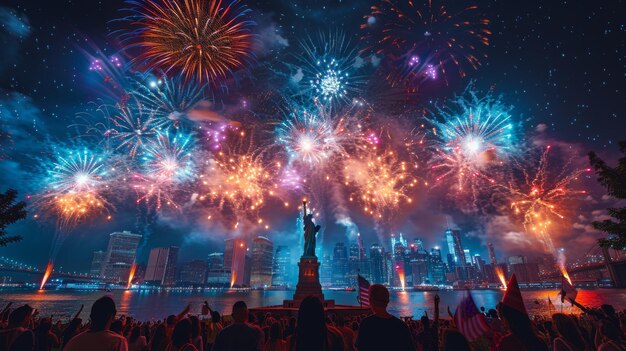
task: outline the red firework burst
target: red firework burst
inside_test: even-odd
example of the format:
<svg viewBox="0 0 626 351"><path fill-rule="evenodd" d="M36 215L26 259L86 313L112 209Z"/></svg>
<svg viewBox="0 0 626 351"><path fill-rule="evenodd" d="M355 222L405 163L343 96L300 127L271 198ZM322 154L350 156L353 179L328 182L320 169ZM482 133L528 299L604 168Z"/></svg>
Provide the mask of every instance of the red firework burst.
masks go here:
<svg viewBox="0 0 626 351"><path fill-rule="evenodd" d="M220 0L163 0L159 1L141 0L138 7L133 8L134 15L128 18L137 29L123 36L129 48L137 48L141 50L136 60L148 66L168 72L178 72L188 80L196 79L213 83L232 74L233 71L244 66L252 57L250 50L252 39L251 27L255 24L248 17L249 8L239 4L238 0L225 4Z"/></svg>
<svg viewBox="0 0 626 351"><path fill-rule="evenodd" d="M371 6L371 13L365 16L365 23L360 26L364 31L363 40L368 43L364 51L383 56L389 71L386 78L394 85L411 86L413 90L418 90L416 86L426 80L435 80L440 76L447 82L450 71L464 78L468 69L477 69L480 65L480 57L487 57L480 52L481 47L488 46L490 32L488 28L489 20L482 17L476 6L466 5L455 11L442 0L413 1L409 0L384 0L379 5Z"/></svg>

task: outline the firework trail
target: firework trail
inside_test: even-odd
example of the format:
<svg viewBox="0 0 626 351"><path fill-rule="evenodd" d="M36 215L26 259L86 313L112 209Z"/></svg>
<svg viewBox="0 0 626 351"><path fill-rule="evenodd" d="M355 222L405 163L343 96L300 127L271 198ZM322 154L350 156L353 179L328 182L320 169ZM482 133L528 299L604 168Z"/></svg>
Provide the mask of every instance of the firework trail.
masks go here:
<svg viewBox="0 0 626 351"><path fill-rule="evenodd" d="M566 261L565 250L561 247L556 253L557 263L559 270L564 278L570 283L568 284L573 284L570 276L567 270Z"/></svg>
<svg viewBox="0 0 626 351"><path fill-rule="evenodd" d="M132 83L132 87L129 91L129 95L136 98L140 103L143 109L151 115L153 128L158 129L165 129L180 126L181 122L196 122L193 118L198 104L206 99L205 92L208 88L204 83L195 80L188 82L184 81L180 75L170 78L165 76L161 77L155 77L149 74L136 74Z"/></svg>
<svg viewBox="0 0 626 351"><path fill-rule="evenodd" d="M74 123L70 124L69 127L74 129L76 133L76 139L85 142L95 142L98 146L103 148L106 153L112 153L114 149L112 140L112 136L115 132L112 123L117 110L116 106L103 103L100 99L96 102L89 102L87 110L77 113Z"/></svg>
<svg viewBox="0 0 626 351"><path fill-rule="evenodd" d="M481 192L487 188L495 185L497 181L494 173L504 165L519 149L515 147L517 136L516 126L513 121L510 112L511 108L504 105L500 98L494 98L489 95L480 99L475 93L470 91L468 98L461 96L452 101L452 107L446 109L438 108L432 117L426 119L432 127L432 136L428 146L434 154L430 161L430 168L435 180L435 184L452 184L454 191L463 198L469 195L473 208L475 208L477 199Z"/></svg>
<svg viewBox="0 0 626 351"><path fill-rule="evenodd" d="M44 274L41 281L40 286L40 290L42 290L45 286L46 283L49 279L52 274L54 267L54 263L52 259L51 258L48 262L44 271Z"/></svg>
<svg viewBox="0 0 626 351"><path fill-rule="evenodd" d="M495 268L495 272L498 278L499 279L503 289L506 290L507 288L507 281L504 273L501 267L496 265Z"/></svg>
<svg viewBox="0 0 626 351"><path fill-rule="evenodd" d="M510 202L510 208L515 216L523 218L523 224L527 233L532 234L543 243L546 250L556 256L556 251L550 231L554 219L564 219L565 202L587 192L571 188L572 184L576 182L583 174L591 171L591 169L582 169L571 171L567 165L556 175L550 170L548 158L551 147L547 146L535 167L520 167L521 176L509 182L505 189ZM534 174L528 173L534 170Z"/></svg>
<svg viewBox="0 0 626 351"><path fill-rule="evenodd" d="M343 226L346 230L346 236L349 241L355 241L359 231L358 227L351 217L347 201L346 202L345 190L340 182L332 181L334 182L330 182L330 195L332 207L332 211L335 219L335 223Z"/></svg>
<svg viewBox="0 0 626 351"><path fill-rule="evenodd" d="M142 154L147 143L154 139L157 133L153 114L145 110L139 101L132 97L125 105L118 104L111 119L111 128L107 130L105 136L113 138L116 143L115 150L124 149L132 159L138 154Z"/></svg>
<svg viewBox="0 0 626 351"><path fill-rule="evenodd" d="M137 49L138 53L134 61L153 69L157 68L167 73L180 73L187 81L196 80L210 83L217 86L220 80L232 76L234 70L242 69L254 58L250 50L253 38L251 30L255 23L249 19L249 9L236 0L225 3L220 0L164 0L160 1L146 0L128 1L133 7L127 10L133 13L125 19L136 29L122 34L121 38L130 52Z"/></svg>
<svg viewBox="0 0 626 351"><path fill-rule="evenodd" d="M100 79L94 83L101 94L101 98L105 98L112 99L116 102L120 101L123 102L127 97L127 92L126 90L130 83L129 77L127 74L130 68L128 64L122 60L120 55L116 55L108 56L104 54L102 50L92 45L92 52L96 52L94 55L85 51L82 52L89 62L89 68L90 73L88 77L92 75Z"/></svg>
<svg viewBox="0 0 626 351"><path fill-rule="evenodd" d="M364 32L362 39L369 45L362 51L381 56L386 69L385 76L394 85L406 86L411 90L416 90L423 81L437 80L440 75L447 82L451 71L461 77L465 77L468 69L479 69L481 57L487 57L480 51L489 44L489 20L483 17L476 6L466 6L459 10L452 10L453 3L437 0L421 1L399 0L385 0L371 7L371 13L365 16L365 23L360 26Z"/></svg>
<svg viewBox="0 0 626 351"><path fill-rule="evenodd" d="M130 269L126 287L127 290L131 288L132 286L133 279L134 279L137 267L137 265L135 261L133 261L133 262Z"/></svg>

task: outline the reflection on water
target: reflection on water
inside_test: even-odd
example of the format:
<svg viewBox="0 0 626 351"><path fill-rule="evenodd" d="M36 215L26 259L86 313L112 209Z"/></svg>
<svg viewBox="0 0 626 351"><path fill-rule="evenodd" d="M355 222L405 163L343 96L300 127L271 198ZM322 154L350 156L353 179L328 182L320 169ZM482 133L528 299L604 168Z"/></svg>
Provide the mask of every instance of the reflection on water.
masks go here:
<svg viewBox="0 0 626 351"><path fill-rule="evenodd" d="M420 297L416 295L414 299L410 299L410 293L406 291L399 291L395 292L396 298L393 304L396 309L400 315L405 316L411 316L413 313L413 306Z"/></svg>
<svg viewBox="0 0 626 351"><path fill-rule="evenodd" d="M274 305L281 305L284 299L291 299L294 291L216 291L194 292L165 291L161 292L135 291L115 291L110 294L114 297L120 314L129 314L141 319L161 319L171 314L177 314L184 309L187 304L191 304L193 313L200 313L202 302L207 301L215 310L229 314L232 306L236 301L243 300L251 307ZM81 304L86 305L81 317L87 319L92 302L106 293L99 291L30 291L2 290L0 294L0 308L10 300L17 304L29 303L45 316L70 317L79 310ZM426 312L432 317L435 292L391 291L389 311L398 316L412 316L417 319ZM573 308L567 303L562 305L557 290L543 290L541 291L523 291L526 306L530 314L545 314L549 311L548 299L549 297L557 311L578 313L578 308ZM580 290L577 301L586 306L598 306L605 303L612 304L618 309L626 309L626 290L616 289ZM503 295L503 291L480 290L471 292L478 307L483 306L487 309L494 308ZM447 317L447 307L454 311L458 303L467 292L463 291L439 291L441 317ZM356 292L336 291L323 291L326 298L335 300L336 304L357 305Z"/></svg>

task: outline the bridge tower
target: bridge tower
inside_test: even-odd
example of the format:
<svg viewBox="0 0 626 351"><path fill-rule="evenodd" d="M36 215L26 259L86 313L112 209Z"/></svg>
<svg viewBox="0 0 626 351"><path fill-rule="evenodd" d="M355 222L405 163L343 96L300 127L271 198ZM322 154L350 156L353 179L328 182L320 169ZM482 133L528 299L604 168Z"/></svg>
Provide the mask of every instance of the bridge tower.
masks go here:
<svg viewBox="0 0 626 351"><path fill-rule="evenodd" d="M624 283L622 277L616 270L616 268L612 261L609 251L609 247L601 247L602 252L607 270L615 288L624 288Z"/></svg>

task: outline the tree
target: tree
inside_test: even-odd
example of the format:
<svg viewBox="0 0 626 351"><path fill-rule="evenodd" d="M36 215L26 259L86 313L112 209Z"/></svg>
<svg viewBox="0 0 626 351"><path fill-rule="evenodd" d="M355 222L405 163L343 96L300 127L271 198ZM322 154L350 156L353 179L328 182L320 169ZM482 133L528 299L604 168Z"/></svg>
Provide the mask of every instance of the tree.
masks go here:
<svg viewBox="0 0 626 351"><path fill-rule="evenodd" d="M619 143L620 150L625 156L620 158L616 167L611 167L607 165L605 161L600 158L593 152L588 153L591 166L595 169L599 183L603 185L607 190L607 194L617 199L626 199L626 140ZM595 221L592 223L595 228L608 234L607 238L599 240L600 246L613 248L621 250L626 250L626 206L619 208L607 208L608 216L614 218L601 221Z"/></svg>
<svg viewBox="0 0 626 351"><path fill-rule="evenodd" d="M4 193L0 193L0 246L6 246L11 243L20 241L23 237L19 236L7 236L6 227L26 217L27 213L25 209L27 204L24 201L16 202L17 196L17 191L13 189L9 189Z"/></svg>

